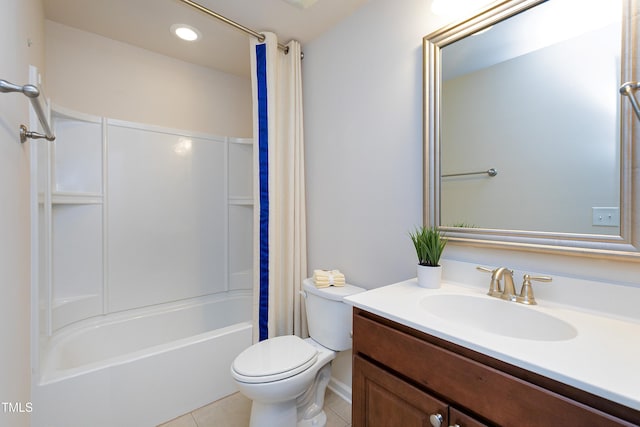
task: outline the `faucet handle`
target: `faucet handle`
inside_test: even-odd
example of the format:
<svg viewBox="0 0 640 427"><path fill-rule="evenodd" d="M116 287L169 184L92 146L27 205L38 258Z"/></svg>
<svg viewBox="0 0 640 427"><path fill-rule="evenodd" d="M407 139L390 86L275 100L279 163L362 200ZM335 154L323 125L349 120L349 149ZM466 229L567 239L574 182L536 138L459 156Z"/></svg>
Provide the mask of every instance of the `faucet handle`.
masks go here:
<svg viewBox="0 0 640 427"><path fill-rule="evenodd" d="M495 269L492 269L488 267L481 266L477 266L476 269L483 272L491 273L495 272Z"/></svg>
<svg viewBox="0 0 640 427"><path fill-rule="evenodd" d="M546 282L551 282L553 277L547 276L533 276L528 274L524 274L523 279L523 283L520 294L516 300L517 302L529 305L536 305L537 303L535 300L531 283L531 281Z"/></svg>
<svg viewBox="0 0 640 427"><path fill-rule="evenodd" d="M501 287L500 282L496 277L496 272L499 268L493 269L482 266L477 266L476 269L483 272L491 273L492 275L489 290L487 294L491 296L495 296L499 297L502 295L502 291Z"/></svg>

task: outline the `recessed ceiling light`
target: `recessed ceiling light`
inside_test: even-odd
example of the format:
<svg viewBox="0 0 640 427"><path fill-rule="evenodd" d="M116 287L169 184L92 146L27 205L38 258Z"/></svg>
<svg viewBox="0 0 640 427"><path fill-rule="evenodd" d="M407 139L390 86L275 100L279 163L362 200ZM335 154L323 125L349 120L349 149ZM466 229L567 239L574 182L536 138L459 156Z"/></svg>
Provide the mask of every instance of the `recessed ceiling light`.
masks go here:
<svg viewBox="0 0 640 427"><path fill-rule="evenodd" d="M200 38L200 32L195 28L188 25L182 24L175 24L171 26L171 32L181 39L188 41L194 41Z"/></svg>

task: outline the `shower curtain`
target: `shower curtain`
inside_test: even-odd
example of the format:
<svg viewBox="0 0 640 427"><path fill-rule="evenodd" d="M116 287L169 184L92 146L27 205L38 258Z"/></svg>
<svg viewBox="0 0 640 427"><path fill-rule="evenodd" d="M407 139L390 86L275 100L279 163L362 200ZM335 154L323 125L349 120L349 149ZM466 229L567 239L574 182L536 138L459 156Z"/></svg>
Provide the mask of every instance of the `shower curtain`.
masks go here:
<svg viewBox="0 0 640 427"><path fill-rule="evenodd" d="M264 32L264 42L252 38L251 45L254 138L255 147L254 151L255 191L254 230L256 234L254 252L254 342L276 336L293 334L303 337L307 335L306 316L300 292L303 280L307 275L303 125L301 82L301 52L299 42L289 41L287 54L277 49L277 38L274 33Z"/></svg>

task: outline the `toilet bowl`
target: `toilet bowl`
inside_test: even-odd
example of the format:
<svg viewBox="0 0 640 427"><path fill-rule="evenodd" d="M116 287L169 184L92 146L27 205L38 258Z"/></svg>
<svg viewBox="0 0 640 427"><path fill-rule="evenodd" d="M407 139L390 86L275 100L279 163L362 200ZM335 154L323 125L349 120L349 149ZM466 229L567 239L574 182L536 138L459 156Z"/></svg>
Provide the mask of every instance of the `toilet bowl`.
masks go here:
<svg viewBox="0 0 640 427"><path fill-rule="evenodd" d="M232 363L231 372L240 392L252 400L250 427L322 427L326 425L326 415L323 410L324 395L331 376L331 362L336 356L336 352L351 349L351 307L343 302L343 297L364 291L364 289L350 285L317 289L310 278L303 281L303 294L305 298L310 338L304 339L291 335L271 338L255 344L241 353Z"/></svg>

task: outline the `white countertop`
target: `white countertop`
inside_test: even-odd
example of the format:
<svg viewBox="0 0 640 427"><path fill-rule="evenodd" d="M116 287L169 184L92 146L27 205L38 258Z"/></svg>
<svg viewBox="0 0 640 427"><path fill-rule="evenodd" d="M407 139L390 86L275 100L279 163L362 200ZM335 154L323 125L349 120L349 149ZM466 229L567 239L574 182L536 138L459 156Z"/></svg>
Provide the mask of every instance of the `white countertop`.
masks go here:
<svg viewBox="0 0 640 427"><path fill-rule="evenodd" d="M640 323L633 320L620 319L571 307L541 302L536 306L522 306L528 309L548 313L573 325L577 330L577 336L566 341L539 341L507 337L451 322L430 313L421 306L420 301L427 296L442 294L463 294L486 298L486 291L444 281L440 289L427 289L419 287L414 279L356 294L345 299L347 303L402 324L525 369L567 384L640 411ZM509 318L500 321L511 322ZM515 304L504 300L505 304Z"/></svg>

